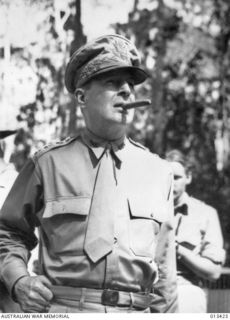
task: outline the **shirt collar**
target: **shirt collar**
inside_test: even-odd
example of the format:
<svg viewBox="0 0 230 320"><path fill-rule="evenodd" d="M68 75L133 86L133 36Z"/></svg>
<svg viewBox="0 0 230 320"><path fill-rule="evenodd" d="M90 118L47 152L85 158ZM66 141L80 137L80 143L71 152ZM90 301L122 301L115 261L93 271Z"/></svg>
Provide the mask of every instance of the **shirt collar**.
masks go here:
<svg viewBox="0 0 230 320"><path fill-rule="evenodd" d="M90 148L97 159L98 160L101 158L104 153L105 149L112 149L113 152L120 162L122 162L121 156L119 151L123 149L125 145L127 139L123 135L121 138L114 140L106 140L102 138L97 136L86 128L85 128L81 134L83 142Z"/></svg>
<svg viewBox="0 0 230 320"><path fill-rule="evenodd" d="M180 200L179 204L177 204L174 208L174 214L180 213L186 215L188 215L188 207L189 197L187 193L185 192L184 192Z"/></svg>

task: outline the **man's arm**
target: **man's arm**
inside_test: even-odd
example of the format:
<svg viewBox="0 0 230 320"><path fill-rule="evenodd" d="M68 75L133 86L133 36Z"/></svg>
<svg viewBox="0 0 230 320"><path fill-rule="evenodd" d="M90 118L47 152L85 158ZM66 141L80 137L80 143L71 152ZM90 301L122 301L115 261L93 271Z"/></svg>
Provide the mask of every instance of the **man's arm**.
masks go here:
<svg viewBox="0 0 230 320"><path fill-rule="evenodd" d="M168 220L162 223L161 228L159 235L158 242L156 250L156 262L158 266L158 275L159 279L153 286L153 292L155 299L153 306L151 308L151 312L170 313L174 313L178 311L177 300L177 289L176 266L175 239L174 233L173 222L173 212L174 214L173 203L172 176L170 175L169 189L168 204Z"/></svg>
<svg viewBox="0 0 230 320"><path fill-rule="evenodd" d="M9 292L20 304L23 310L27 312L42 312L44 303L46 304L52 293L47 294L47 281L40 277L30 277L29 273L27 269L27 265L30 255L30 251L37 245L37 240L34 233L35 227L39 224L35 214L40 211L43 206L43 193L38 170L32 160L29 160L19 175L14 184L1 210L0 217L0 259L1 269L0 267L1 276Z"/></svg>
<svg viewBox="0 0 230 320"><path fill-rule="evenodd" d="M206 214L207 218L206 228L201 248L198 253L196 247L192 250L187 247L182 243L178 243L177 250L177 256L180 261L196 274L202 278L210 280L214 280L218 279L221 273L221 266L223 265L225 258L225 252L223 249L223 239L220 224L216 210L208 206L206 206L202 209L206 211L201 213Z"/></svg>
<svg viewBox="0 0 230 320"><path fill-rule="evenodd" d="M221 270L221 263L216 263L209 259L201 256L194 252L189 249L186 248L182 245L178 244L177 255L178 259L192 271L198 276L209 280L215 280L219 278Z"/></svg>

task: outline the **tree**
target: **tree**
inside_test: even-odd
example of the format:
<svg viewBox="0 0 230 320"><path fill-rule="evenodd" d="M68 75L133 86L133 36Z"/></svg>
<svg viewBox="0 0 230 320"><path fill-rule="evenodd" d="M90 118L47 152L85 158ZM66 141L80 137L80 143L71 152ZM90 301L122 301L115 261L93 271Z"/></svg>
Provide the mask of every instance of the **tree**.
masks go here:
<svg viewBox="0 0 230 320"><path fill-rule="evenodd" d="M17 138L14 157L16 159L18 170L23 165L27 157L47 142L65 137L71 133L76 133L76 109L73 102L67 93L64 88L64 73L66 64L69 59L70 51L81 45L85 40L80 19L81 19L81 2L78 0L70 4L53 0L43 0L38 2L34 0L17 0L13 2L8 0L4 0L6 15L9 15L9 28L8 38L12 41L8 47L9 50L4 50L8 55L4 54L1 59L0 63L8 57L8 68L3 69L1 68L0 72L8 71L9 76L13 75L12 79L10 78L6 87L12 91L7 95L3 89L0 93L0 99L9 97L6 107L12 106L13 110L12 114L14 119L15 127L17 124L21 128ZM20 30L20 34L24 34L24 38L18 41L19 35L15 37L15 27ZM33 28L26 28L28 20L31 25L31 19L33 22ZM7 79L6 75L0 79ZM71 21L75 22L71 25Z"/></svg>
<svg viewBox="0 0 230 320"><path fill-rule="evenodd" d="M76 50L83 45L86 41L86 37L83 33L83 29L81 21L81 0L76 0L70 4L71 12L69 17L66 22L63 28L67 31L72 30L74 34L74 38L70 46L70 55L72 55L75 50ZM77 116L76 103L74 99L75 98L72 98L70 103L69 118L69 122L68 133L72 134L76 133L77 127Z"/></svg>

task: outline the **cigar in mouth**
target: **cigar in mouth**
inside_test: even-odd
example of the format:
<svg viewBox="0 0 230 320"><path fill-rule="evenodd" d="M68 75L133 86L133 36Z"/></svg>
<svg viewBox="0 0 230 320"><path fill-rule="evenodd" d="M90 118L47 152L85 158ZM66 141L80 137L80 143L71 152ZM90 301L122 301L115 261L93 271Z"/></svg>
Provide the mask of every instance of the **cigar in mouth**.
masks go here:
<svg viewBox="0 0 230 320"><path fill-rule="evenodd" d="M126 110L130 109L135 108L146 106L148 106L152 103L151 102L149 99L146 99L142 100L138 100L134 102L127 103L123 103L115 105L115 107L121 107Z"/></svg>

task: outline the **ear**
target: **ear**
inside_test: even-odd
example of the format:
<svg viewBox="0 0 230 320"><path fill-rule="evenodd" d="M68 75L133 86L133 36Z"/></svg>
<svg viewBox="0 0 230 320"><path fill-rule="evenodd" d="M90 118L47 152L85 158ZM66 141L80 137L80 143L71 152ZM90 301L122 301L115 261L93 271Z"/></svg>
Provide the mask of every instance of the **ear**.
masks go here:
<svg viewBox="0 0 230 320"><path fill-rule="evenodd" d="M75 96L78 104L79 104L80 107L84 107L85 103L85 93L84 89L81 88L77 88L74 93Z"/></svg>
<svg viewBox="0 0 230 320"><path fill-rule="evenodd" d="M192 179L192 173L191 172L187 172L186 177L186 185L189 185L191 183Z"/></svg>

